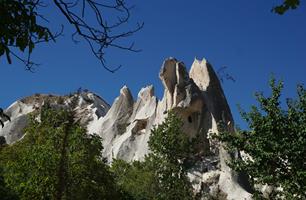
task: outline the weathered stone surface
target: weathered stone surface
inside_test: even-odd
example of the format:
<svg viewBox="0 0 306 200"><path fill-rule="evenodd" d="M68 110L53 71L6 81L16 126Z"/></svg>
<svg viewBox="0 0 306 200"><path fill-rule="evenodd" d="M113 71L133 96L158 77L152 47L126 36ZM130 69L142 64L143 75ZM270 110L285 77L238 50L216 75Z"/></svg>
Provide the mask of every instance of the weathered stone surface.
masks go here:
<svg viewBox="0 0 306 200"><path fill-rule="evenodd" d="M103 116L108 112L110 106L102 99L98 96L90 92L81 92L73 95L63 96L49 95L41 94L37 94L22 99L15 102L4 111L11 118L11 122L6 121L4 124L4 128L0 129L0 135L5 136L7 142L12 143L22 138L24 134L23 129L27 124L28 118L28 114L36 112L40 109L45 102L47 102L52 106L56 108L67 107L71 102L73 98L77 98L76 107L75 111L77 114L77 118L84 126L88 126L88 129L90 129L90 125L93 120L97 120Z"/></svg>
<svg viewBox="0 0 306 200"><path fill-rule="evenodd" d="M226 161L231 158L218 142L211 138L211 133L218 133L217 123L221 121L226 122L228 130L233 131L234 122L219 80L212 67L205 59L201 61L195 59L188 75L185 65L174 58L169 58L164 61L159 75L164 87L163 99L159 100L154 96L154 86L148 86L141 89L135 102L128 88L124 86L120 91L120 95L114 101L111 107L101 98L91 92L82 92L77 94L78 104L75 109L78 119L87 127L89 134L98 133L103 139L104 149L102 153L110 163L115 158L120 158L129 161L142 159L149 151L147 143L153 126L161 123L167 115L169 110L174 110L184 123L183 130L190 138L196 138L195 148L197 153L193 157L196 165L188 172L196 192L208 192L217 199L250 199L250 195L240 184L239 176L226 165ZM12 119L11 123L5 122L5 128L0 130L0 135L5 135L10 144L23 136L22 129L27 124L27 114L39 109L45 100L49 99L55 105L68 104L72 97L67 96L61 97L41 95L26 98L15 103L5 111ZM58 103L60 98L63 103Z"/></svg>
<svg viewBox="0 0 306 200"><path fill-rule="evenodd" d="M203 92L203 97L208 109L212 114L216 122L223 121L226 123L233 123L233 119L223 91L219 80L211 65L204 59L201 61L195 59L192 65L190 72L190 78L192 78L197 85Z"/></svg>
<svg viewBox="0 0 306 200"><path fill-rule="evenodd" d="M21 101L17 101L14 103L8 108L4 111L11 118L11 122L7 121L4 122L4 127L1 129L0 127L0 135L1 135L5 136L7 143L11 143L18 140L23 136L23 132L22 129L26 126L28 118L26 114L30 113L34 110L33 107L26 104Z"/></svg>

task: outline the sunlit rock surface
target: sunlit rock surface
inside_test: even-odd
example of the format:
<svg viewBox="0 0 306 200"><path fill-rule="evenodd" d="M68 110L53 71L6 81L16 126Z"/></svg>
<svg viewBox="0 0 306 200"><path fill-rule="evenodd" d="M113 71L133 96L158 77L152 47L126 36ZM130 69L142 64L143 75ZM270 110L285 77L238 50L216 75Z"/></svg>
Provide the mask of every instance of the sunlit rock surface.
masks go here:
<svg viewBox="0 0 306 200"><path fill-rule="evenodd" d="M221 199L250 199L250 194L245 190L247 183L226 165L226 160L231 158L218 142L211 138L211 133L218 133L217 123L221 121L227 124L228 131L233 131L234 124L232 116L219 80L211 65L205 59L201 60L195 59L188 74L185 64L173 58L168 58L163 63L159 75L164 87L163 99L159 100L154 96L154 86L147 86L141 89L135 101L127 85L122 88L119 95L110 106L96 94L87 91L83 91L67 96L58 96L37 94L15 102L4 111L11 117L12 122L5 122L5 127L0 130L0 134L5 136L8 143L12 143L22 138L23 134L23 129L26 125L28 120L28 114L40 109L43 104L47 101L56 107L67 106L73 99L77 99L75 110L78 120L85 126L90 134L97 133L103 138L104 151L102 152L110 164L114 158L120 158L129 161L142 159L149 151L147 143L153 126L161 123L165 118L169 110L174 110L180 116L184 123L183 130L190 138L196 138L197 142L195 148L197 152L193 157L195 163L189 172L189 176L194 186L195 192L207 192Z"/></svg>

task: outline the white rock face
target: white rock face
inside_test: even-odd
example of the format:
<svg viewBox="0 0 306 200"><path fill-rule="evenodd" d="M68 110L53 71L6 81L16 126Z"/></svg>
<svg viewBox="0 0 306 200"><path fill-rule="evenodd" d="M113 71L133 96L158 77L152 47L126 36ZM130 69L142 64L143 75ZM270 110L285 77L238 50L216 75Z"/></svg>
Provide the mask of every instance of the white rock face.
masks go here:
<svg viewBox="0 0 306 200"><path fill-rule="evenodd" d="M219 199L232 199L236 200L251 199L251 195L240 184L244 181L226 165L226 160L231 158L219 143L211 139L211 133L218 133L217 123L223 120L228 126L228 130L233 131L234 122L220 83L211 65L205 60L200 61L196 59L192 65L190 72L188 73L183 63L178 61L174 58L169 58L164 61L159 75L165 89L163 98L159 101L154 95L154 86L148 86L141 89L135 102L129 90L125 85L120 91L120 95L114 101L111 107L101 98L91 92L82 92L78 94L78 103L76 111L81 123L87 126L89 134L98 133L103 139L104 150L103 154L110 164L115 157L129 161L142 159L149 151L147 143L153 126L161 123L167 115L168 110L173 110L180 116L184 123L183 130L190 138L196 138L197 142L196 146L197 154L193 155L196 162L195 166L189 171L189 176L194 185L195 191L207 191ZM5 111L12 119L11 123L5 122L5 128L0 130L0 135L4 135L10 144L23 136L22 130L27 122L27 114L39 109L45 100L50 99L53 104L58 104L58 98L63 98L63 106L72 99L68 96L61 97L41 95L26 98L14 103Z"/></svg>
<svg viewBox="0 0 306 200"><path fill-rule="evenodd" d="M183 63L173 58L169 58L164 61L160 73L160 78L165 88L163 99L158 101L154 94L154 90L152 85L144 88L139 92L137 101L133 103L131 95L126 86L121 89L120 95L114 102L110 110L101 122L101 128L98 133L104 138L105 151L103 153L110 163L113 158L118 158L130 161L133 160L141 160L149 151L147 143L153 126L161 123L167 115L167 112L172 109L181 117L184 123L183 130L187 134L192 138L196 137L199 141L196 147L198 150L198 154L194 156L197 161L196 166L190 171L189 175L194 184L196 190L201 190L205 185L206 189L212 193L220 193L224 199L250 199L251 195L238 184L240 178L226 165L226 160L231 158L226 151L216 142L209 138L211 133L218 133L217 123L222 121L228 124L228 129L233 131L234 122L220 83L211 65L205 60L195 60L188 75Z"/></svg>
<svg viewBox="0 0 306 200"><path fill-rule="evenodd" d="M33 111L33 107L24 103L21 101L17 101L7 108L4 112L11 117L11 122L6 121L5 123L4 121L4 126L0 131L0 135L4 135L6 138L7 143L11 143L19 139L23 136L23 132L22 129L26 126L27 122L28 119L27 114L32 112Z"/></svg>
<svg viewBox="0 0 306 200"><path fill-rule="evenodd" d="M4 136L9 144L17 141L22 138L24 134L23 130L27 124L28 119L30 114L38 111L47 100L53 107L67 107L67 105L75 96L78 100L76 108L77 117L81 123L85 125L91 130L93 129L92 122L99 119L105 115L108 111L110 107L105 101L95 94L88 92L80 92L82 93L66 96L61 96L40 94L36 94L32 96L24 98L15 102L3 111L11 118L11 122L7 121L4 122L4 128L0 129L0 136Z"/></svg>

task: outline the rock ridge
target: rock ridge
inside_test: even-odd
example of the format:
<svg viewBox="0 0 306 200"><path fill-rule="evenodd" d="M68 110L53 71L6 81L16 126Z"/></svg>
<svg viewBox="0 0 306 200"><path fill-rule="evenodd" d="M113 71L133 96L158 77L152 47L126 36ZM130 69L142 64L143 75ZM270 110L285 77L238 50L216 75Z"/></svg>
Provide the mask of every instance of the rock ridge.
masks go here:
<svg viewBox="0 0 306 200"><path fill-rule="evenodd" d="M159 100L154 94L154 88L151 84L141 89L135 100L127 86L122 87L118 96L110 106L100 96L88 91L83 91L69 96L41 95L34 95L15 102L4 111L11 117L12 123L5 122L5 127L0 130L0 135L4 135L10 144L22 138L23 130L27 123L28 115L41 107L46 100L50 102L55 106L66 106L73 98L77 98L76 112L81 123L86 126L89 134L98 133L103 139L103 155L111 163L113 159L118 158L128 161L137 160L142 160L149 151L147 144L152 128L164 120L169 110L173 110L183 121L183 131L191 138L196 140L195 148L198 152L194 155L195 165L188 173L196 192L204 190L212 194L220 191L225 199L251 199L251 195L238 183L238 175L227 166L225 161L231 158L220 144L211 138L211 133L218 133L217 122L224 121L229 131L234 131L234 121L220 82L210 63L206 59L200 60L195 59L188 73L184 63L174 58L170 57L163 62L159 75L164 88L163 98Z"/></svg>

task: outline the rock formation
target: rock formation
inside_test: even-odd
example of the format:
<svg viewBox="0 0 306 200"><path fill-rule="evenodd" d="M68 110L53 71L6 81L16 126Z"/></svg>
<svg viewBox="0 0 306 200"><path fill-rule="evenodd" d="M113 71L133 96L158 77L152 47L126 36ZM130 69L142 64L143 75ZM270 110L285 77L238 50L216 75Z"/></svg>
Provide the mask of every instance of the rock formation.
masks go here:
<svg viewBox="0 0 306 200"><path fill-rule="evenodd" d="M228 130L233 131L234 122L220 83L211 65L204 59L200 61L196 59L193 63L189 74L183 63L178 61L174 58L169 58L164 61L159 75L164 87L163 99L159 100L154 96L154 86L148 86L140 90L135 102L129 90L125 85L120 91L120 95L114 101L111 107L97 95L89 92L83 92L70 96L63 97L43 95L32 96L16 102L5 111L11 117L12 123L5 122L5 128L0 130L0 135L4 135L10 144L23 136L22 128L27 124L27 115L40 108L43 103L47 99L56 105L66 105L75 95L78 99L78 104L75 109L82 124L87 126L89 134L98 133L103 139L104 150L103 154L110 164L115 157L129 161L142 159L149 151L147 143L153 126L161 123L167 115L168 110L174 110L184 123L183 130L189 137L197 140L196 145L197 153L193 155L196 165L188 172L196 192L205 191L221 199L250 199L250 195L239 183L239 176L226 165L226 160L231 158L220 144L211 138L211 133L218 133L217 123L221 121L227 124Z"/></svg>
<svg viewBox="0 0 306 200"><path fill-rule="evenodd" d="M92 121L97 120L105 115L108 111L110 107L103 99L96 95L92 93L88 92L81 92L65 96L61 96L40 94L36 94L32 96L24 98L15 102L7 108L4 112L11 117L11 122L6 121L4 124L4 128L0 129L0 135L4 135L8 144L12 143L22 138L24 134L23 130L27 123L30 114L36 114L45 102L49 102L53 107L63 107L68 106L72 99L77 98L77 107L76 111L78 119L84 125L91 124Z"/></svg>

